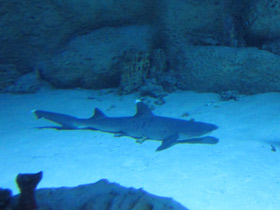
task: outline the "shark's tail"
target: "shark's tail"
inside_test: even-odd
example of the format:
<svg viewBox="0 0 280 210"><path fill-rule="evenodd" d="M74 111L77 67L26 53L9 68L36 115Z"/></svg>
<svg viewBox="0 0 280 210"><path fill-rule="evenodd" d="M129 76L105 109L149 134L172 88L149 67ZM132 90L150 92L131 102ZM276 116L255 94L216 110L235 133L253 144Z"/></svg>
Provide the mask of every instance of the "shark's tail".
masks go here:
<svg viewBox="0 0 280 210"><path fill-rule="evenodd" d="M51 112L39 110L35 110L31 112L33 112L37 118L37 119L44 118L48 120L58 124L61 125L62 128L68 129L72 129L77 128L77 122L80 120L77 118L73 117L69 115L62 114Z"/></svg>

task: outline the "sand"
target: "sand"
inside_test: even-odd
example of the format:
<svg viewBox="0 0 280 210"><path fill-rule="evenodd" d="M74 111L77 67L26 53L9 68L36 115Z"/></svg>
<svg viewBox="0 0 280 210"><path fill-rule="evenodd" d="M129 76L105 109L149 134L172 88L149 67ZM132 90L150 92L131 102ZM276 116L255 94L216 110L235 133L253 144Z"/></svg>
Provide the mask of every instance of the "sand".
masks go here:
<svg viewBox="0 0 280 210"><path fill-rule="evenodd" d="M83 118L87 118L92 115L94 107L98 107L109 116L132 116L135 112L135 102L137 95L120 96L114 91L66 90L43 90L35 94L20 95L0 94L0 187L12 189L14 194L19 193L15 183L15 178L18 173L34 173L43 170L44 176L38 188L69 186L92 183L104 178L127 187L141 188L156 195L171 197L192 210L264 210L280 209L280 93L268 93L249 96L241 96L238 101L221 101L219 95L211 93L198 93L187 91L179 91L166 96L166 104L155 107L154 113L158 115L184 119L193 118L198 121L213 123L220 127L210 135L221 139L217 145L194 145L180 144L160 152L154 152L161 143L157 141L146 141L142 144L137 144L134 139L127 137L115 137L111 134L97 131L76 130L72 131L59 131L51 129L37 129L36 127L54 125L46 120L37 120L31 111L35 109L39 109L63 113ZM190 117L183 117L183 113L188 113ZM277 151L272 151L272 144Z"/></svg>

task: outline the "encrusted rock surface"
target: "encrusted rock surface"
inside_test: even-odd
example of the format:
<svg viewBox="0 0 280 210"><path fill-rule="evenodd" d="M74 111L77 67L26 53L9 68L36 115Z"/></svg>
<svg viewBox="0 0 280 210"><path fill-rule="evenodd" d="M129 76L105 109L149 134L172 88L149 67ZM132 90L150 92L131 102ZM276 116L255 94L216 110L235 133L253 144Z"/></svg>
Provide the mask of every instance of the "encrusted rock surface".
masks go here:
<svg viewBox="0 0 280 210"><path fill-rule="evenodd" d="M110 26L119 27L130 24L142 24L147 23L152 19L150 10L154 10L149 0L130 0L110 1L88 0L75 0L71 1L63 0L59 1L49 0L35 0L31 2L28 0L2 0L0 8L0 39L1 43L0 48L0 63L10 64L11 63L16 64L18 69L26 72L31 71L33 65L36 60L40 60L50 55L57 50L75 36L83 34L102 27L106 27Z"/></svg>
<svg viewBox="0 0 280 210"><path fill-rule="evenodd" d="M5 92L5 89L11 85L13 85L18 78L20 77L20 73L16 66L12 65L1 65L0 63L0 92Z"/></svg>
<svg viewBox="0 0 280 210"><path fill-rule="evenodd" d="M51 58L38 64L38 68L43 78L48 81L56 87L65 88L81 87L84 88L97 89L113 87L118 87L120 80L120 69L111 69L116 62L115 58L122 55L126 51L133 49L142 51L146 51L150 49L152 44L152 37L153 31L149 25L120 27L119 28L109 27L98 29L88 34L76 37Z"/></svg>
<svg viewBox="0 0 280 210"><path fill-rule="evenodd" d="M93 184L83 185L77 187L69 188L66 187L58 188L40 189L36 191L36 197L38 210L59 210L63 209L72 210L80 210L84 209L91 210L109 210L113 209L130 210L132 209L137 210L187 210L187 208L170 198L156 196L148 193L141 189L127 188L114 183L110 183L106 180L101 180ZM13 197L13 206L17 205L18 196Z"/></svg>
<svg viewBox="0 0 280 210"><path fill-rule="evenodd" d="M252 44L259 44L261 45L264 41L271 40L279 39L280 35L280 24L279 20L280 16L280 1L278 0L263 0L261 1L252 1L250 8L250 10L248 11L246 23L247 25L247 31L248 41Z"/></svg>
<svg viewBox="0 0 280 210"><path fill-rule="evenodd" d="M127 80L127 84L120 82L127 72L115 67L119 57L127 50L140 51L150 54L149 62L151 67L148 75L144 79L156 79L158 85L162 86L164 90L170 92L177 88L219 92L230 90L236 90L242 93L256 93L279 90L277 68L279 57L265 51L279 54L280 19L280 0L261 1L243 0L191 0L187 1L177 0L164 0L160 1L138 0L104 1L94 0L75 0L71 1L35 0L31 2L27 0L3 0L0 7L0 75L0 91L7 91L23 93L36 91L32 84L26 90L20 88L29 86L21 81L35 81L21 76L38 69L41 77L54 86L60 88L73 88L77 87L95 89L118 87L125 93L137 91L145 82L138 83L133 87L133 81L142 81L141 74L134 74ZM156 49L161 50L154 60L152 56Z"/></svg>
<svg viewBox="0 0 280 210"><path fill-rule="evenodd" d="M190 47L185 50L185 55L181 58L184 62L184 68L180 68L179 76L178 87L182 89L201 91L219 92L231 90L235 90L241 93L250 94L274 91L280 91L280 73L279 69L280 63L280 59L279 55L255 48L243 48L217 47L198 46L196 47Z"/></svg>

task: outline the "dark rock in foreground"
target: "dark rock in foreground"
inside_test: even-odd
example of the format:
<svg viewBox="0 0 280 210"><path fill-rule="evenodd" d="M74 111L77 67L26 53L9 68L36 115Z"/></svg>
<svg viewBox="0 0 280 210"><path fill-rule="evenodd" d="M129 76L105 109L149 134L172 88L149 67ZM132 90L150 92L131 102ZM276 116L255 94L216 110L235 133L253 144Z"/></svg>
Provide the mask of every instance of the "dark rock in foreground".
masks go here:
<svg viewBox="0 0 280 210"><path fill-rule="evenodd" d="M11 200L12 194L11 190L7 189L0 188L0 210L5 210L7 209L9 205Z"/></svg>
<svg viewBox="0 0 280 210"><path fill-rule="evenodd" d="M36 191L36 198L39 210L59 210L63 209L72 210L78 210L82 209L93 210L108 210L106 209L114 210L118 209L125 210L173 210L188 210L177 202L170 198L156 196L148 193L141 189L126 188L114 183L110 183L106 180L101 180L93 184L83 185L77 187L69 188L64 187L60 188L44 189L40 189ZM18 196L13 197L13 204L16 205Z"/></svg>

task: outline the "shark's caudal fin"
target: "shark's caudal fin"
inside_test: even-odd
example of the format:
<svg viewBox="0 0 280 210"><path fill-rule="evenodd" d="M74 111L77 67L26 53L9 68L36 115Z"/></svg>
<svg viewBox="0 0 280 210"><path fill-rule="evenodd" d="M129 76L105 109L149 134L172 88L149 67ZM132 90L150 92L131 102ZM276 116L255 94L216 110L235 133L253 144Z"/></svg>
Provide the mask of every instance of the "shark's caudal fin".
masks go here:
<svg viewBox="0 0 280 210"><path fill-rule="evenodd" d="M74 117L68 115L51 112L39 110L34 110L33 112L38 119L40 118L44 118L48 120L56 123L62 126L62 128L70 129L74 129L78 126L76 126L76 121L77 123L78 119Z"/></svg>
<svg viewBox="0 0 280 210"><path fill-rule="evenodd" d="M154 115L150 109L149 109L147 105L146 105L142 102L141 101L137 101L136 104L136 110L137 108L136 113L134 116L140 116L147 115L145 116L150 115Z"/></svg>

